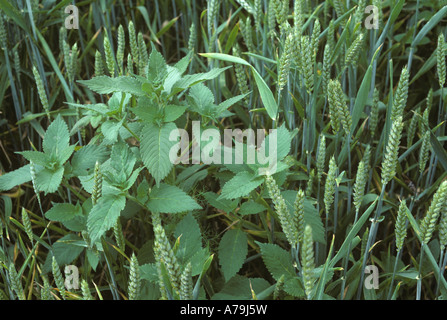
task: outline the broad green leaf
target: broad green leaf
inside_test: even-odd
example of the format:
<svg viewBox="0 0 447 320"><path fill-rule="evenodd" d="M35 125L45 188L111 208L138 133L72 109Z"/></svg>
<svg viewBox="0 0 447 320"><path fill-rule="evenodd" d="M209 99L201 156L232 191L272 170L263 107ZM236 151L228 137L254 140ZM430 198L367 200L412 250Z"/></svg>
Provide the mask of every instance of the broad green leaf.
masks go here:
<svg viewBox="0 0 447 320"><path fill-rule="evenodd" d="M77 216L82 216L82 209L80 205L79 204L75 205L68 203L57 203L52 206L52 208L45 213L45 217L50 220L55 221L62 222L74 219Z"/></svg>
<svg viewBox="0 0 447 320"><path fill-rule="evenodd" d="M153 124L149 124L144 127L142 131L141 147L140 148L141 155L144 165L148 168L149 172L154 178L158 186L160 181L166 177L173 167L173 164L170 159L170 152L171 150L177 142L169 139L172 132L177 129L174 123L167 123L160 127Z"/></svg>
<svg viewBox="0 0 447 320"><path fill-rule="evenodd" d="M0 176L0 191L6 191L11 189L18 185L25 183L31 180L30 167L30 165L26 165L22 167L13 171L5 173Z"/></svg>
<svg viewBox="0 0 447 320"><path fill-rule="evenodd" d="M236 209L238 202L237 200L221 199L219 199L219 195L213 192L207 192L203 194L204 197L211 206L215 208L223 211L227 213L231 213L232 212Z"/></svg>
<svg viewBox="0 0 447 320"><path fill-rule="evenodd" d="M253 201L247 201L242 204L239 211L237 212L241 215L243 215L256 214L264 211L268 209L267 208L261 204L257 203Z"/></svg>
<svg viewBox="0 0 447 320"><path fill-rule="evenodd" d="M260 247L263 261L268 270L274 279L277 281L284 275L286 283L292 279L297 277L295 269L292 261L291 254L275 244L264 243L256 242Z"/></svg>
<svg viewBox="0 0 447 320"><path fill-rule="evenodd" d="M180 238L179 245L176 252L176 255L180 264L184 266L190 261L192 265L192 276L199 275L202 270L203 266L209 255L209 253L207 249L202 248L202 237L199 224L190 212L179 223L176 227L174 234L175 238Z"/></svg>
<svg viewBox="0 0 447 320"><path fill-rule="evenodd" d="M36 173L36 187L39 191L43 191L46 194L55 192L58 188L62 181L63 176L64 172L64 167L60 167L56 169L50 169L44 168Z"/></svg>
<svg viewBox="0 0 447 320"><path fill-rule="evenodd" d="M120 212L124 209L126 201L125 195L103 195L98 201L98 202L92 209L88 217L87 226L91 241L94 243L99 240L104 233L114 226L118 217L120 216Z"/></svg>
<svg viewBox="0 0 447 320"><path fill-rule="evenodd" d="M220 195L219 199L235 199L235 198L247 196L250 192L256 188L264 182L264 177L257 177L253 174L246 171L242 171L234 176L234 177L223 186L221 195Z"/></svg>
<svg viewBox="0 0 447 320"><path fill-rule="evenodd" d="M105 146L102 146L91 144L84 146L79 150L75 152L71 161L72 170L74 175L77 176L87 175L87 171L94 168L96 161L103 163L108 158L109 152Z"/></svg>
<svg viewBox="0 0 447 320"><path fill-rule="evenodd" d="M49 155L45 153L37 151L23 151L21 152L17 152L17 153L22 155L25 159L37 165L44 166L48 165L50 163L51 159Z"/></svg>
<svg viewBox="0 0 447 320"><path fill-rule="evenodd" d="M183 115L187 108L186 106L174 105L167 105L164 109L164 121L167 122L172 122L176 120L181 116Z"/></svg>
<svg viewBox="0 0 447 320"><path fill-rule="evenodd" d="M136 96L141 96L146 93L141 89L142 83L136 79L129 76L124 76L113 78L106 76L98 76L88 80L78 80L78 82L87 86L91 90L96 92L100 94L109 94L115 92L123 92L132 94Z"/></svg>
<svg viewBox="0 0 447 320"><path fill-rule="evenodd" d="M154 187L151 191L149 197L149 201L147 205L148 209L153 212L160 213L177 213L184 212L192 210L201 209L201 206L198 205L193 198L188 195L182 190L175 186L165 184L161 183L158 187Z"/></svg>
<svg viewBox="0 0 447 320"><path fill-rule="evenodd" d="M248 253L248 249L247 236L245 232L239 229L231 229L226 231L221 240L219 244L218 253L219 261L225 280L228 281L240 270Z"/></svg>
<svg viewBox="0 0 447 320"><path fill-rule="evenodd" d="M151 82L157 81L161 81L167 74L167 65L165 60L161 53L156 50L155 46L151 42L152 48L152 49L151 53L149 57L148 68L147 76L148 80L153 81Z"/></svg>
<svg viewBox="0 0 447 320"><path fill-rule="evenodd" d="M62 165L71 154L72 153L67 154L63 152L69 148L69 141L70 137L68 128L66 124L59 115L56 120L51 123L46 132L43 141L43 149L45 153L51 157L55 157ZM75 151L72 148L71 152Z"/></svg>

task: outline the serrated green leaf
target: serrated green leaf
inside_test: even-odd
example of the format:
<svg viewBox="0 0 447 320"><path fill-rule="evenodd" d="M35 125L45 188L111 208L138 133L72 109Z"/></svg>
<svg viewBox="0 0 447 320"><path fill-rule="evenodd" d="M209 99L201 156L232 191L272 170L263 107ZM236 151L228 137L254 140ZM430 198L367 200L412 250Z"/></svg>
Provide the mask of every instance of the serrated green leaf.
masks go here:
<svg viewBox="0 0 447 320"><path fill-rule="evenodd" d="M231 180L226 183L222 189L222 192L219 198L226 199L233 199L246 196L253 190L263 183L264 179L263 177L257 177L252 173L244 171L235 175Z"/></svg>
<svg viewBox="0 0 447 320"><path fill-rule="evenodd" d="M188 195L182 190L175 186L165 184L161 183L159 187L154 187L151 191L149 197L149 201L147 205L148 209L153 212L160 213L177 213L184 212L192 210L201 209L201 206L196 203L193 198Z"/></svg>
<svg viewBox="0 0 447 320"><path fill-rule="evenodd" d="M106 76L98 76L88 80L78 80L78 82L87 86L91 90L96 92L100 94L108 94L116 92L123 92L132 94L136 96L141 96L146 93L141 89L142 83L136 79L132 77L128 76L124 76L113 78Z"/></svg>
<svg viewBox="0 0 447 320"><path fill-rule="evenodd" d="M30 181L31 179L30 169L30 165L26 165L22 167L13 171L5 173L0 176L0 191L4 191L9 190L15 187L16 186Z"/></svg>
<svg viewBox="0 0 447 320"><path fill-rule="evenodd" d="M229 281L241 268L247 255L248 251L247 235L242 230L238 229L231 229L226 231L221 240L219 244L218 253L219 261L225 280Z"/></svg>
<svg viewBox="0 0 447 320"><path fill-rule="evenodd" d="M36 151L24 151L20 152L16 152L19 154L29 161L41 166L45 166L49 164L50 160L51 160L48 154L42 152Z"/></svg>
<svg viewBox="0 0 447 320"><path fill-rule="evenodd" d="M68 203L55 203L52 208L45 213L45 217L50 220L55 221L62 222L74 219L77 216L82 216L82 209L80 205L79 204L75 205Z"/></svg>
<svg viewBox="0 0 447 320"><path fill-rule="evenodd" d="M151 43L152 45L152 49L151 53L149 57L148 67L147 78L151 81L161 80L166 76L167 70L167 65L165 60L163 56L156 50L155 46Z"/></svg>
<svg viewBox="0 0 447 320"><path fill-rule="evenodd" d="M173 164L170 159L170 149L178 142L169 140L171 132L177 129L174 123L167 123L160 127L153 124L149 124L144 127L142 131L141 148L140 146L141 155L144 165L148 168L149 172L154 178L158 186L160 181L166 177L172 168Z"/></svg>
<svg viewBox="0 0 447 320"><path fill-rule="evenodd" d="M90 144L92 145L87 145L82 147L81 149L74 153L72 160L71 158L72 172L74 176L80 176L87 175L87 171L94 168L96 161L103 163L109 156L109 152L105 146L101 146Z"/></svg>
<svg viewBox="0 0 447 320"><path fill-rule="evenodd" d="M241 215L243 215L256 214L264 211L268 209L264 206L260 204L253 201L247 201L242 204L239 211L237 212Z"/></svg>
<svg viewBox="0 0 447 320"><path fill-rule="evenodd" d="M63 176L64 172L64 167L54 169L50 169L44 168L36 173L36 188L40 191L44 191L45 195L49 193L55 192L58 188L62 181Z"/></svg>
<svg viewBox="0 0 447 320"><path fill-rule="evenodd" d="M93 243L99 240L104 233L114 226L118 217L120 216L120 212L124 209L126 201L125 195L110 195L104 195L100 198L98 202L92 209L88 217L87 222L87 226L91 241Z"/></svg>
<svg viewBox="0 0 447 320"><path fill-rule="evenodd" d="M108 120L102 123L101 128L101 130L104 136L106 144L114 144L117 140L119 131L123 123L124 119L120 121L112 120Z"/></svg>
<svg viewBox="0 0 447 320"><path fill-rule="evenodd" d="M164 109L164 121L167 122L172 122L176 120L181 116L182 116L185 111L186 111L187 107L183 106L175 105L167 105Z"/></svg>
<svg viewBox="0 0 447 320"><path fill-rule="evenodd" d="M297 277L295 269L293 266L292 259L290 253L286 251L277 245L265 243L265 244L255 241L260 247L263 261L273 278L277 281L284 275L286 282Z"/></svg>
<svg viewBox="0 0 447 320"><path fill-rule="evenodd" d="M190 212L177 225L174 234L175 238L180 238L179 245L176 252L176 255L180 264L184 266L190 261L192 265L193 277L201 272L203 265L209 254L207 250L202 248L202 237L199 224Z"/></svg>
<svg viewBox="0 0 447 320"><path fill-rule="evenodd" d="M72 154L70 153L67 158L67 153L65 152L69 147L69 141L70 137L68 128L66 124L59 115L56 120L52 122L45 133L43 141L43 149L46 154L57 159L62 165L66 160Z"/></svg>
<svg viewBox="0 0 447 320"><path fill-rule="evenodd" d="M207 192L203 194L203 195L210 205L214 207L227 213L233 212L236 209L238 202L237 200L221 199L219 199L219 195L213 192Z"/></svg>

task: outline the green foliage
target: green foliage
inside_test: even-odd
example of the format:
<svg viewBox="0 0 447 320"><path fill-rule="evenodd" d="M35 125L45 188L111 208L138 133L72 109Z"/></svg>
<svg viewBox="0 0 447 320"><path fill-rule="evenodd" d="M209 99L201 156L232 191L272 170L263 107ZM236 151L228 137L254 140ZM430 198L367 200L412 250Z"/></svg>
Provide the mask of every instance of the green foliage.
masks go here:
<svg viewBox="0 0 447 320"><path fill-rule="evenodd" d="M221 240L219 244L218 255L219 260L219 264L221 265L223 274L226 281L230 280L239 271L243 264L248 252L247 240L247 236L242 230L238 229L231 229L226 231Z"/></svg>
<svg viewBox="0 0 447 320"><path fill-rule="evenodd" d="M44 300L225 299L415 299L441 299L447 296L445 275L447 231L445 126L446 112L445 69L446 1L345 1L271 0L137 2L118 0L107 4L82 1L79 31L63 27L65 1L0 1L0 113L1 140L0 179L0 298ZM379 266L380 288L374 291L363 288L364 268L372 264ZM70 263L78 268L80 288L65 286L63 272ZM236 138L236 132L251 128L256 132L256 147ZM371 4L378 8L378 30L366 27L372 16L364 10ZM202 133L209 128L222 134L219 140L205 141L205 135L195 135L198 122ZM275 163L249 162L248 152L253 150L256 160L275 155ZM229 136L234 144L219 155L210 146L223 145ZM223 161L195 161L197 151ZM224 162L229 154L233 162Z"/></svg>

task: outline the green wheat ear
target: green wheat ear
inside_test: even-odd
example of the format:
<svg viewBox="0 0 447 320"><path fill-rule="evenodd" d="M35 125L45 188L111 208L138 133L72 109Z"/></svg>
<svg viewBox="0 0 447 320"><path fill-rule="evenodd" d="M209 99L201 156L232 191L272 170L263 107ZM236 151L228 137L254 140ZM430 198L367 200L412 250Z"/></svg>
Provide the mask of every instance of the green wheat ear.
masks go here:
<svg viewBox="0 0 447 320"><path fill-rule="evenodd" d="M124 58L125 44L126 46L125 39L125 35L123 26L120 24L118 28L117 53L116 54L119 70L120 75L124 75Z"/></svg>
<svg viewBox="0 0 447 320"><path fill-rule="evenodd" d="M144 39L143 35L140 31L138 34L138 38L139 58L139 72L140 76L145 74L145 70L147 66L149 58L147 48Z"/></svg>
<svg viewBox="0 0 447 320"><path fill-rule="evenodd" d="M118 217L115 224L113 228L115 239L118 246L124 253L125 250L125 241L123 233L122 226L120 222L120 218Z"/></svg>
<svg viewBox="0 0 447 320"><path fill-rule="evenodd" d="M87 281L83 279L81 282L81 290L83 298L83 300L94 300L94 299L90 291Z"/></svg>
<svg viewBox="0 0 447 320"><path fill-rule="evenodd" d="M428 244L431 238L436 225L436 223L441 212L446 205L447 191L447 181L444 181L439 187L435 194L434 193L433 199L429 208L421 224L420 228L422 241L424 244Z"/></svg>
<svg viewBox="0 0 447 320"><path fill-rule="evenodd" d="M311 38L312 58L313 63L314 62L316 58L317 53L319 44L319 37L321 33L321 26L319 21L318 18L317 18L314 24L314 25Z"/></svg>
<svg viewBox="0 0 447 320"><path fill-rule="evenodd" d="M315 267L314 254L312 233L312 229L310 225L306 225L304 232L303 242L301 254L302 272L302 277L306 295L309 300L311 299L311 295L313 287L314 281L313 271Z"/></svg>
<svg viewBox="0 0 447 320"><path fill-rule="evenodd" d="M268 37L272 40L275 38L276 34L276 23L275 10L274 5L275 7L275 1L271 0L269 3L267 14L268 33Z"/></svg>
<svg viewBox="0 0 447 320"><path fill-rule="evenodd" d="M399 116L403 116L403 112L406 106L408 96L409 80L409 75L408 71L406 67L404 67L401 72L399 83L394 96L393 104L391 114L391 121L394 122Z"/></svg>
<svg viewBox="0 0 447 320"><path fill-rule="evenodd" d="M395 226L396 244L396 248L398 252L402 249L405 237L406 237L406 220L407 222L406 212L407 208L405 200L402 200L398 210L397 218Z"/></svg>
<svg viewBox="0 0 447 320"><path fill-rule="evenodd" d="M188 50L194 52L195 50L197 33L196 35L196 28L194 22L193 22L189 30Z"/></svg>
<svg viewBox="0 0 447 320"><path fill-rule="evenodd" d="M437 67L438 77L439 83L441 88L443 88L446 80L446 67L445 54L446 56L445 44L444 35L441 33L438 38L438 44L436 52L437 58Z"/></svg>
<svg viewBox="0 0 447 320"><path fill-rule="evenodd" d="M138 68L139 64L139 52L138 47L137 38L134 26L132 21L130 21L128 26L130 49L130 51L133 59L132 60ZM129 61L128 59L128 63L129 65Z"/></svg>
<svg viewBox="0 0 447 320"><path fill-rule="evenodd" d="M447 201L446 201L441 211L441 216L439 226L439 238L441 250L444 250L447 245Z"/></svg>
<svg viewBox="0 0 447 320"><path fill-rule="evenodd" d="M419 155L419 170L421 173L425 170L426 164L429 158L430 154L431 145L430 140L430 130L427 130L424 134L422 138L422 142Z"/></svg>
<svg viewBox="0 0 447 320"><path fill-rule="evenodd" d="M344 93L342 89L341 84L338 80L330 80L328 86L328 99L330 106L330 112L331 112L335 122L339 122L336 124L334 123L333 128L335 128L336 133L342 125L346 135L349 135L351 128L352 122L352 118L348 107L344 98Z"/></svg>
<svg viewBox="0 0 447 320"><path fill-rule="evenodd" d="M16 294L19 300L26 300L21 281L21 279L16 270L13 263L10 263L8 270L10 281L11 287Z"/></svg>
<svg viewBox="0 0 447 320"><path fill-rule="evenodd" d="M102 58L101 53L97 50L95 54L95 63L94 72L95 76L103 76L104 74L104 66Z"/></svg>
<svg viewBox="0 0 447 320"><path fill-rule="evenodd" d="M351 65L356 66L362 47L363 43L364 35L363 33L360 33L350 46L346 53L345 60L346 65Z"/></svg>
<svg viewBox="0 0 447 320"><path fill-rule="evenodd" d="M160 223L155 223L154 226L155 242L155 246L159 256L158 257L159 261L164 265L168 273L171 285L173 290L178 294L179 294L181 279L180 267L178 262L163 228Z"/></svg>
<svg viewBox="0 0 447 320"><path fill-rule="evenodd" d="M38 91L38 94L44 110L49 120L50 120L49 105L48 99L44 87L40 74L35 66L33 64L33 72L37 87Z"/></svg>
<svg viewBox="0 0 447 320"><path fill-rule="evenodd" d="M272 176L268 175L266 177L266 183L267 189L272 200L282 228L285 235L289 243L292 247L296 247L298 239L298 235L296 226L292 223L291 219L291 215L276 183Z"/></svg>
<svg viewBox="0 0 447 320"><path fill-rule="evenodd" d="M279 61L279 65L278 80L279 91L283 91L282 90L287 83L289 81L287 81L289 74L294 45L293 38L292 34L288 34L288 35L285 41L283 52Z"/></svg>
<svg viewBox="0 0 447 320"><path fill-rule="evenodd" d="M240 20L240 26L242 35L244 39L246 45L250 52L254 52L255 50L253 42L252 30L252 26L250 17L247 17L246 21ZM215 33L216 35L217 37L217 33Z"/></svg>
<svg viewBox="0 0 447 320"><path fill-rule="evenodd" d="M324 195L324 202L327 216L329 212L332 205L334 201L334 196L336 185L336 181L337 165L334 156L332 156L329 163L329 169L328 174L326 179Z"/></svg>
<svg viewBox="0 0 447 320"><path fill-rule="evenodd" d="M22 220L24 227L26 233L32 244L33 244L34 240L33 239L33 235L31 222L27 212L26 212L25 208L22 207L22 211L21 212L22 216Z"/></svg>
<svg viewBox="0 0 447 320"><path fill-rule="evenodd" d="M294 221L294 224L297 230L298 240L300 243L303 241L305 225L304 214L304 204L305 196L304 192L300 189L301 190L298 190L296 198L294 204L294 213L293 217Z"/></svg>
<svg viewBox="0 0 447 320"><path fill-rule="evenodd" d="M396 168L398 160L398 155L399 147L403 126L402 117L400 116L393 121L388 142L382 164L382 175L381 177L382 185L386 185L394 176L396 172Z"/></svg>
<svg viewBox="0 0 447 320"><path fill-rule="evenodd" d="M110 42L108 37L106 33L104 36L104 48L106 60L107 70L108 68L109 74L112 77L116 76L115 75L115 64L112 50Z"/></svg>
<svg viewBox="0 0 447 320"><path fill-rule="evenodd" d="M304 76L304 80L306 89L309 94L312 94L314 86L314 63L312 49L309 37L305 36L301 36L301 66L303 70Z"/></svg>
<svg viewBox="0 0 447 320"><path fill-rule="evenodd" d="M354 186L354 205L356 209L356 212L359 212L362 201L364 196L365 188L368 176L368 169L363 160L362 159L359 163L357 171L356 180Z"/></svg>
<svg viewBox="0 0 447 320"><path fill-rule="evenodd" d="M3 17L1 13L0 15L0 48L4 50L7 46L7 33L5 27Z"/></svg>
<svg viewBox="0 0 447 320"><path fill-rule="evenodd" d="M49 280L48 279L47 277L42 275L43 286L41 290L40 297L41 295L41 300L53 300L53 297L51 293Z"/></svg>
<svg viewBox="0 0 447 320"><path fill-rule="evenodd" d="M323 92L327 97L328 93L328 85L331 75L331 63L330 65L331 52L329 44L326 44L324 48L323 58L322 79L322 84Z"/></svg>
<svg viewBox="0 0 447 320"><path fill-rule="evenodd" d="M248 95L246 95L249 91L249 88L247 84L248 81L247 76L245 72L244 66L240 64L235 64L235 70L236 78L239 89L241 93L245 95L244 101L247 105L249 104L249 100ZM238 45L237 44L233 47L232 51L234 56L239 57L240 57L240 50Z"/></svg>
<svg viewBox="0 0 447 320"><path fill-rule="evenodd" d="M257 33L261 33L262 14L263 13L262 8L263 5L262 0L254 0L254 20L256 31Z"/></svg>
<svg viewBox="0 0 447 320"><path fill-rule="evenodd" d="M321 179L324 172L325 165L326 151L326 147L325 136L321 135L320 141L318 149L316 164L317 168L317 177L320 184L321 180Z"/></svg>
<svg viewBox="0 0 447 320"><path fill-rule="evenodd" d="M61 273L60 268L54 256L52 258L52 272L56 285L59 290L61 296L65 301L66 299L66 293L64 281L63 277Z"/></svg>
<svg viewBox="0 0 447 320"><path fill-rule="evenodd" d="M182 300L192 300L193 298L193 292L192 271L192 265L189 261L183 272L181 276L180 298Z"/></svg>
<svg viewBox="0 0 447 320"><path fill-rule="evenodd" d="M139 297L138 296L141 286L141 282L138 261L134 252L132 255L130 261L130 273L129 277L128 294L128 299L131 300L135 300Z"/></svg>

